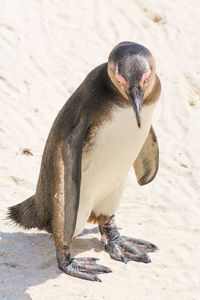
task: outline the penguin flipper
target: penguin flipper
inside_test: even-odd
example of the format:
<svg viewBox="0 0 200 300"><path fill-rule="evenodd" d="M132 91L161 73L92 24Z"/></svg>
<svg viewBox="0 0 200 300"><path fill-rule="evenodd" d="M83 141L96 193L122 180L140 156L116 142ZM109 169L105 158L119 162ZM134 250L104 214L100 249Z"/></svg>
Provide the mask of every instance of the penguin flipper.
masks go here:
<svg viewBox="0 0 200 300"><path fill-rule="evenodd" d="M134 169L136 174L137 180L140 185L144 185L149 183L153 180L157 173L159 165L159 148L156 135L152 125L147 138L137 158L134 163Z"/></svg>
<svg viewBox="0 0 200 300"><path fill-rule="evenodd" d="M82 152L83 144L87 128L87 123L88 123L86 119L82 118L79 122L77 126L70 129L65 136L62 149L62 153L64 164L64 245L68 244L72 239L75 229L76 224L79 205L80 192L81 178L81 170Z"/></svg>

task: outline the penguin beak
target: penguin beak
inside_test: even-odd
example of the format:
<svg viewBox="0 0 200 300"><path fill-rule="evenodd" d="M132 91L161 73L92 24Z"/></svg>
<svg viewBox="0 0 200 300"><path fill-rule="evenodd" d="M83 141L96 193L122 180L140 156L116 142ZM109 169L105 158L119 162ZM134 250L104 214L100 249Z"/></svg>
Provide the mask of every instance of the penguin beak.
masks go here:
<svg viewBox="0 0 200 300"><path fill-rule="evenodd" d="M141 126L141 111L144 95L144 91L143 91L136 87L134 87L127 92L127 94L128 98L131 103L135 113L138 127L140 128Z"/></svg>

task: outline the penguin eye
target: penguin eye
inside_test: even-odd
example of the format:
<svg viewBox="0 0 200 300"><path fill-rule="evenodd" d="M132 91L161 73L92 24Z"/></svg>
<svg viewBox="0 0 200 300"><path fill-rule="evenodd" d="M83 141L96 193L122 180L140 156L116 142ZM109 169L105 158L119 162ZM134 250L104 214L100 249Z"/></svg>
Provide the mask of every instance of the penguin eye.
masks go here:
<svg viewBox="0 0 200 300"><path fill-rule="evenodd" d="M141 79L139 83L141 89L147 88L146 87L146 86L150 79L151 71L149 71L143 74Z"/></svg>
<svg viewBox="0 0 200 300"><path fill-rule="evenodd" d="M126 88L129 88L129 84L125 79L123 76L118 73L117 74L116 72L115 77L118 83L122 85Z"/></svg>
<svg viewBox="0 0 200 300"><path fill-rule="evenodd" d="M146 86L149 81L149 77L144 81L143 86L146 87Z"/></svg>

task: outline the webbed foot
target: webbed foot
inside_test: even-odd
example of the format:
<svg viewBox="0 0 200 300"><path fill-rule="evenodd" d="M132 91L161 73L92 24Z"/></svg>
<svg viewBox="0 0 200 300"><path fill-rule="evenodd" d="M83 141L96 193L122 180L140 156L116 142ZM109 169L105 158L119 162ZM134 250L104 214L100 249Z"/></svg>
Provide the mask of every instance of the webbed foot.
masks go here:
<svg viewBox="0 0 200 300"><path fill-rule="evenodd" d="M56 254L57 255L58 267L63 271L69 275L83 279L93 281L97 281L101 282L97 275L103 273L108 273L112 272L110 269L104 266L96 264L97 259L95 258L74 258L70 259L70 248L69 246L65 246L61 249L57 249Z"/></svg>
<svg viewBox="0 0 200 300"><path fill-rule="evenodd" d="M151 262L151 260L147 253L156 251L158 248L157 246L149 242L142 240L126 237L128 236L120 236L116 226L112 217L111 219L106 222L102 225L99 226L102 237L102 241L111 258L126 263L131 260L139 262L147 263Z"/></svg>

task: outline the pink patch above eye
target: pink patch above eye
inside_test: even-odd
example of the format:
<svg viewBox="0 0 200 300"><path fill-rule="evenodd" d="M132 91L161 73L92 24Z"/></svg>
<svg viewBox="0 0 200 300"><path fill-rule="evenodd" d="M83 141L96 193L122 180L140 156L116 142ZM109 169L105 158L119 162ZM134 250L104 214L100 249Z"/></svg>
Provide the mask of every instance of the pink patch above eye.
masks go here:
<svg viewBox="0 0 200 300"><path fill-rule="evenodd" d="M141 81L140 79L140 83L143 87L145 81L149 79L151 72L152 71L149 71L145 73L142 75Z"/></svg>
<svg viewBox="0 0 200 300"><path fill-rule="evenodd" d="M127 88L129 87L129 83L124 79L124 77L117 73L116 72L115 76L118 81L124 86Z"/></svg>

